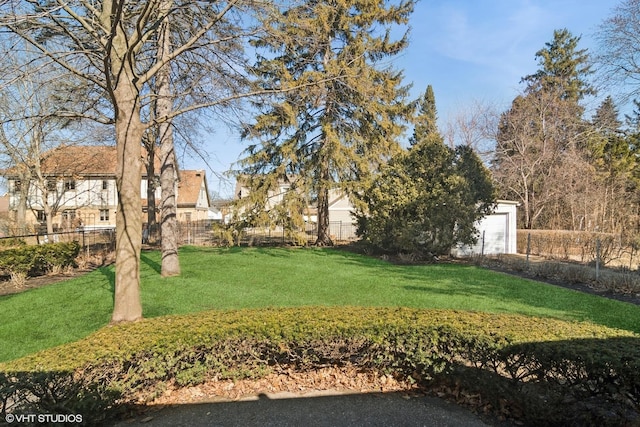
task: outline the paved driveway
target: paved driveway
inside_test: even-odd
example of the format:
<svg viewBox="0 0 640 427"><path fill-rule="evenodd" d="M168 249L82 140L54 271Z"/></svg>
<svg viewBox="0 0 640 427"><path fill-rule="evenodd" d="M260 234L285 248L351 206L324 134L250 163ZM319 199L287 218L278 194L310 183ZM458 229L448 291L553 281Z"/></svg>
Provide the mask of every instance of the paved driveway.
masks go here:
<svg viewBox="0 0 640 427"><path fill-rule="evenodd" d="M151 410L135 419L120 422L116 426L121 427L234 426L289 427L394 426L480 427L488 425L470 411L441 399L406 393L333 394L329 392L321 392L301 397L288 393L264 394L257 396L251 400L180 405Z"/></svg>

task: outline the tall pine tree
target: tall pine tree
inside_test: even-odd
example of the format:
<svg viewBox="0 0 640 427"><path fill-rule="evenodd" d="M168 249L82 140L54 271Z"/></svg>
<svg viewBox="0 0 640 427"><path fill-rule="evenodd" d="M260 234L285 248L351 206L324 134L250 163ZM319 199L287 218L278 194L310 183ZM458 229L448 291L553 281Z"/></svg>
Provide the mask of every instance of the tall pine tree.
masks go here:
<svg viewBox="0 0 640 427"><path fill-rule="evenodd" d="M248 147L242 163L241 178L251 189L250 201L255 212L267 205L269 196L286 180L291 187L287 199L299 207L301 199L316 199L318 212L317 245L332 245L329 229L329 193L336 188L355 197L375 169L400 149L397 140L404 130L404 124L412 111L406 100L407 88L402 85L402 74L389 66L387 62L407 46L406 35L397 40L392 39L391 31L394 26L406 24L414 6L414 0L403 0L394 4L383 0L308 0L284 12L281 19L270 22L266 37L255 40L255 48L263 53L253 70L261 88L307 86L280 95L266 104L255 104L260 113L253 122L245 127L244 137L258 142Z"/></svg>
<svg viewBox="0 0 640 427"><path fill-rule="evenodd" d="M418 113L414 120L414 132L410 140L410 145L414 145L428 135L438 134L437 121L437 111L435 101L435 95L432 86L428 85L426 90L422 98L418 100Z"/></svg>

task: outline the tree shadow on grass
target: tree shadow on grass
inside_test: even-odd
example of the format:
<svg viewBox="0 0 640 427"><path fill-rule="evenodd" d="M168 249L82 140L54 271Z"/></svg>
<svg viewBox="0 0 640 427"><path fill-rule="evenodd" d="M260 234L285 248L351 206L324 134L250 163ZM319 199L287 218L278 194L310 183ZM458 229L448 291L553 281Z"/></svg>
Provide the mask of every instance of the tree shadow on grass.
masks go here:
<svg viewBox="0 0 640 427"><path fill-rule="evenodd" d="M116 302L115 301L115 266L104 266L98 268L98 271L106 278L107 282L108 289L112 297L112 303Z"/></svg>
<svg viewBox="0 0 640 427"><path fill-rule="evenodd" d="M141 262L145 264L158 274L161 274L161 264L144 253L142 253L141 256Z"/></svg>

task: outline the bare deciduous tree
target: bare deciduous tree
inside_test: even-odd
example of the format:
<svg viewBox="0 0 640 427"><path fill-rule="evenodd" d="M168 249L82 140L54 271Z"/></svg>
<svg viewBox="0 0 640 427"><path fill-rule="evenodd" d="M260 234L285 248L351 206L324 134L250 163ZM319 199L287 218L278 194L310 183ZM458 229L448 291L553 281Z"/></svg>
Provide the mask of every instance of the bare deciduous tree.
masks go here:
<svg viewBox="0 0 640 427"><path fill-rule="evenodd" d="M640 42L637 37L640 32L640 0L624 0L614 9L612 15L604 20L596 34L599 45L598 53L595 58L600 77L604 80L605 85L619 89L623 88L629 98L637 97L640 93Z"/></svg>
<svg viewBox="0 0 640 427"><path fill-rule="evenodd" d="M498 128L499 114L494 106L481 101L475 100L468 105L461 108L449 117L445 126L444 137L448 145L453 148L458 145L465 145L471 147L484 161L488 161L494 150L496 137L496 129Z"/></svg>
<svg viewBox="0 0 640 427"><path fill-rule="evenodd" d="M164 117L156 117L156 123L144 124L143 116L145 88L166 66L182 56L208 46L224 46L224 40L219 39L214 29L218 26L226 26L225 16L236 8L249 2L233 0L202 5L190 2L175 2L167 14L162 15L164 0L151 0L140 2L121 0L106 0L98 2L87 0L64 1L57 0L49 2L29 2L11 1L0 6L0 23L12 35L26 42L42 56L50 59L61 69L83 82L88 102L80 102L77 98L69 104L68 116L88 118L114 124L117 153L116 181L119 203L116 238L116 276L114 306L112 322L133 321L142 317L139 290L139 274L142 227L140 203L141 165L141 141L147 126L165 122L180 114L217 103L234 96L224 93L212 103L211 98L203 98L202 104L186 104ZM179 41L167 55L159 59L154 55L157 37L163 21L169 14L182 17L182 23L190 20L191 25L185 28ZM101 99L108 99L107 106Z"/></svg>

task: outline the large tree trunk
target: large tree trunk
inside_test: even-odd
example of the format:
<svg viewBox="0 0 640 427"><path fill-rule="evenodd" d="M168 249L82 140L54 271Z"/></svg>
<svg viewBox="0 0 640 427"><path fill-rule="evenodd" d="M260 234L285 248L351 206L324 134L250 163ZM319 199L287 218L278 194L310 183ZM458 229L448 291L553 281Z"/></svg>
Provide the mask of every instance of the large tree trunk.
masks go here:
<svg viewBox="0 0 640 427"><path fill-rule="evenodd" d="M119 75L118 82L112 93L115 110L115 122L117 155L116 182L119 205L116 216L116 268L114 306L111 323L135 321L143 317L140 295L140 255L142 240L141 177L142 168L141 161L141 147L144 128L140 116L139 95L132 61L126 60L120 62L113 60L112 66ZM117 52L127 52L125 37L115 37L112 48Z"/></svg>
<svg viewBox="0 0 640 427"><path fill-rule="evenodd" d="M180 275L180 266L178 254L177 194L177 171L171 121L166 119L173 109L170 82L170 67L168 63L158 72L156 81L157 87L156 117L161 120L159 127L161 171L160 179L162 192L161 217L161 243L162 252L161 273L163 277ZM164 0L159 8L166 13L159 33L158 62L165 62L170 55L171 49L170 31L168 12L172 5L172 0Z"/></svg>
<svg viewBox="0 0 640 427"><path fill-rule="evenodd" d="M131 95L120 97L116 122L117 160L117 170L116 181L119 204L116 217L116 270L114 304L112 323L139 320L142 316L142 310L140 298L140 254L142 237L141 184L141 147L142 127L136 99L132 99ZM126 82L120 81L121 86L126 86ZM117 91L124 92L120 87Z"/></svg>

